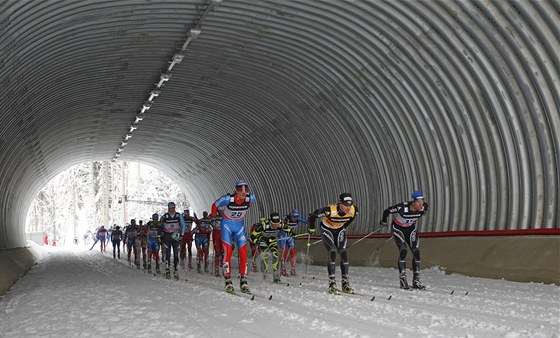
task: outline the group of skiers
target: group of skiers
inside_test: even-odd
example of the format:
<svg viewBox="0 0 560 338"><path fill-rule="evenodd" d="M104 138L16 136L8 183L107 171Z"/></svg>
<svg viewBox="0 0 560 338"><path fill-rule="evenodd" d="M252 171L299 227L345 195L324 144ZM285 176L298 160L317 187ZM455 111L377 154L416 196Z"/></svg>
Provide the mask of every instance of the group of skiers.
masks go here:
<svg viewBox="0 0 560 338"><path fill-rule="evenodd" d="M209 272L208 264L210 240L213 240L215 276L224 276L226 292L235 293L231 277L231 258L234 247L239 250L239 259L240 288L242 293L250 293L247 280L248 271L247 250L248 237L245 232L244 219L247 211L255 201L255 196L249 192L249 184L245 181L237 181L234 192L223 195L212 204L211 213L205 212L200 220L187 209L182 213L176 212L174 202L169 203L167 212L163 215L153 214L151 220L144 225L140 220L137 225L134 218L123 231L118 225L110 234L113 245L113 258L120 258L120 239L126 244L129 262L132 266L131 253L134 257L134 263L140 270L140 251L142 255L143 267L152 274L152 258L155 262L156 273L160 273L159 254L161 248L163 260L166 264L166 278L171 278L171 250L173 254L173 277L178 280L178 265L185 267L186 260L191 270L193 234L197 253L196 261L198 273ZM297 276L296 267L295 238L299 236L310 236L316 232L316 220L320 219L321 238L328 255L327 267L329 282L329 294L340 294L335 277L335 261L338 252L340 259L342 293L355 293L349 282L349 266L346 249L346 230L358 214L358 209L350 193L342 193L337 202L310 213L308 219L303 219L296 208L282 219L278 212L272 212L268 219L264 217L254 224L250 231L251 261L252 270L257 271L256 258L260 252L263 279L272 270L273 282L281 282L281 275L288 276L287 263L289 256L291 268L290 275ZM411 288L407 282L405 260L407 253L407 244L413 254L413 281L412 288L421 289L425 288L420 282L420 255L416 230L416 222L429 209L421 192L416 191L411 194L411 200L394 205L384 210L380 223L381 226L387 226L388 218L392 213L391 232L399 250L398 264L400 287L404 289ZM108 231L101 227L97 233L99 241L105 242ZM307 224L307 231L297 235L296 227L300 224ZM102 243L102 253L106 249Z"/></svg>
<svg viewBox="0 0 560 338"><path fill-rule="evenodd" d="M249 184L245 181L237 181L234 192L223 195L213 203L211 217L216 217L220 211L221 218L221 238L225 257L223 265L226 291L233 294L234 290L231 279L230 260L234 243L238 249L240 261L239 266L240 288L243 293L250 293L247 281L247 255L246 250L247 238L244 228L244 216L255 200L255 196L249 192ZM348 262L346 248L346 230L358 214L358 210L350 193L341 193L337 202L310 213L307 222L309 235L316 232L315 220L320 219L321 237L328 254L329 294L340 294L335 279L335 263L337 251L341 259L342 292L354 294L354 289L349 285ZM416 224L419 218L428 210L428 206L424 201L424 196L419 190L411 194L411 200L394 205L384 210L380 223L381 226L386 226L389 215L393 215L391 230L400 252L398 261L400 286L404 289L410 289L407 281L405 261L408 245L413 253L413 288L420 289L426 288L420 283L420 257ZM263 269L268 267L268 258L272 256L273 280L279 282L278 265L278 243L291 243L281 238L291 237L292 241L296 235L287 224L292 223L294 229L298 222L306 223L299 216L299 212L295 210L282 222L278 213L271 213L269 220L261 219L250 235L252 242L258 245L263 254ZM289 247L284 247L282 253L282 270L283 274L286 265L285 255L290 252L295 265L295 252ZM256 248L253 246L252 257L255 257Z"/></svg>
<svg viewBox="0 0 560 338"><path fill-rule="evenodd" d="M131 219L130 223L122 230L119 225L109 232L103 225L97 231L97 241L102 242L101 252L106 252L105 245L106 237L110 236L113 247L113 259L120 259L120 245L123 241L123 248L127 253L128 262L131 266L135 265L139 270L142 266L148 273L152 273L152 262L154 262L156 273L160 273L160 249L162 261L167 263L166 268L166 277L170 278L171 250L173 254L174 277L178 278L177 266L178 267L179 248L180 250L181 266L184 266L188 250L188 265L191 270L193 233L194 233L194 241L197 248L197 264L198 272L202 271L200 264L204 263L204 270L208 273L208 252L211 233L213 228L210 223L214 223L208 216L207 212L203 212L203 219L198 219L196 215L190 217L190 211L186 209L182 215L176 212L174 202L169 202L168 211L161 218L157 213L153 214L150 221L144 224L142 220ZM192 223L197 224L193 230Z"/></svg>

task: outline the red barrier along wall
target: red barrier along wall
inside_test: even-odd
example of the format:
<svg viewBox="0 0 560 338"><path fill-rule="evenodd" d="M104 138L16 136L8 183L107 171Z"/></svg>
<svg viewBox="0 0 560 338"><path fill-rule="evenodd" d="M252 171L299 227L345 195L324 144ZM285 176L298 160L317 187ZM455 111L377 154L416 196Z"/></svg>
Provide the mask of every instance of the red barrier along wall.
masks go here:
<svg viewBox="0 0 560 338"><path fill-rule="evenodd" d="M547 229L468 231L436 232L419 233L419 237L423 238L421 249L423 269L435 266L443 267L446 273L460 273L465 275L489 278L504 279L522 282L539 282L560 284L560 228ZM347 234L350 260L354 266L371 266L396 268L396 259L398 252L396 245L388 243L392 233L383 234ZM327 254L319 236L311 236L309 251L313 264L326 265ZM303 252L307 251L306 245L307 237L300 237L297 242L298 250Z"/></svg>
<svg viewBox="0 0 560 338"><path fill-rule="evenodd" d="M461 231L439 232L424 232L426 233L419 232L418 236L427 238L444 237L486 236L518 236L541 235L560 235L560 228L552 228L548 229L533 229L511 230L498 230L476 231ZM366 237L367 238L388 238L392 235L391 234L373 234ZM346 236L349 239L359 239L364 238L367 234L350 234ZM312 236L311 239L320 239L320 236ZM303 240L307 238L299 238Z"/></svg>

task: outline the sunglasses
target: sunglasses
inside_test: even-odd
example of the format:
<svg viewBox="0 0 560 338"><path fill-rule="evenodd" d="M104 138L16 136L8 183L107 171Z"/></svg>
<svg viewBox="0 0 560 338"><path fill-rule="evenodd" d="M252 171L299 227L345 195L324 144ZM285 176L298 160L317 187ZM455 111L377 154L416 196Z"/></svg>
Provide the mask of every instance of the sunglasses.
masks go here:
<svg viewBox="0 0 560 338"><path fill-rule="evenodd" d="M248 186L240 186L236 188L236 191L240 191L240 192L242 191L249 192L249 190Z"/></svg>

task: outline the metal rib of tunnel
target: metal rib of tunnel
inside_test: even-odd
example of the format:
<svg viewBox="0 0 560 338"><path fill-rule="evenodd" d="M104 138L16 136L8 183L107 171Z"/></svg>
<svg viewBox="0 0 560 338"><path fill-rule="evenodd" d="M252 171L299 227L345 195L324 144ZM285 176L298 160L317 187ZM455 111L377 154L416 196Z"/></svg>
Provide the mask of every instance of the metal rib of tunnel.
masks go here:
<svg viewBox="0 0 560 338"><path fill-rule="evenodd" d="M120 153L118 160L143 162L158 168L181 185L196 211L207 208L216 197L232 189L234 181L241 178L248 180L258 199L252 215L297 208L306 213L335 200L340 192L351 192L362 211L353 233L369 233L387 206L408 198L412 190L421 189L432 207L423 222L424 230L436 231L558 228L559 148L559 1L259 1L116 1L62 1L28 2L9 0L0 4L0 249L23 246L26 210L39 189L57 173L79 162L112 159L142 107L177 52L185 53L181 63L173 67L171 80L161 84L161 91ZM200 27L200 35L181 51L191 29Z"/></svg>

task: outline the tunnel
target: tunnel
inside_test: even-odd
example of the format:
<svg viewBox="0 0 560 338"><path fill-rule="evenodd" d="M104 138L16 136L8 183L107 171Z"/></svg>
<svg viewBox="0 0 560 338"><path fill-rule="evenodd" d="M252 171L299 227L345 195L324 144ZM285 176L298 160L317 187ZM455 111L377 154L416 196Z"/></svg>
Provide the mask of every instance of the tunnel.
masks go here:
<svg viewBox="0 0 560 338"><path fill-rule="evenodd" d="M462 263L483 251L497 262L463 272L500 278L498 266L508 265L510 279L524 280L523 275L536 266L543 281L559 282L559 195L560 167L559 1L258 1L229 0L141 1L63 1L28 2L11 0L0 3L0 251L4 276L29 266L33 260L26 252L25 217L35 195L54 176L75 164L94 161L133 161L148 164L162 171L180 185L195 210L207 209L218 196L233 191L236 179L247 180L256 199L250 218L275 210L286 212L296 207L306 214L335 201L342 192L350 192L359 207L359 217L348 232L360 237L375 230L385 207L410 198L410 192L421 189L432 209L422 218L420 231L434 235L424 243ZM393 254L386 264L394 267L396 258ZM510 262L521 254L526 260Z"/></svg>

